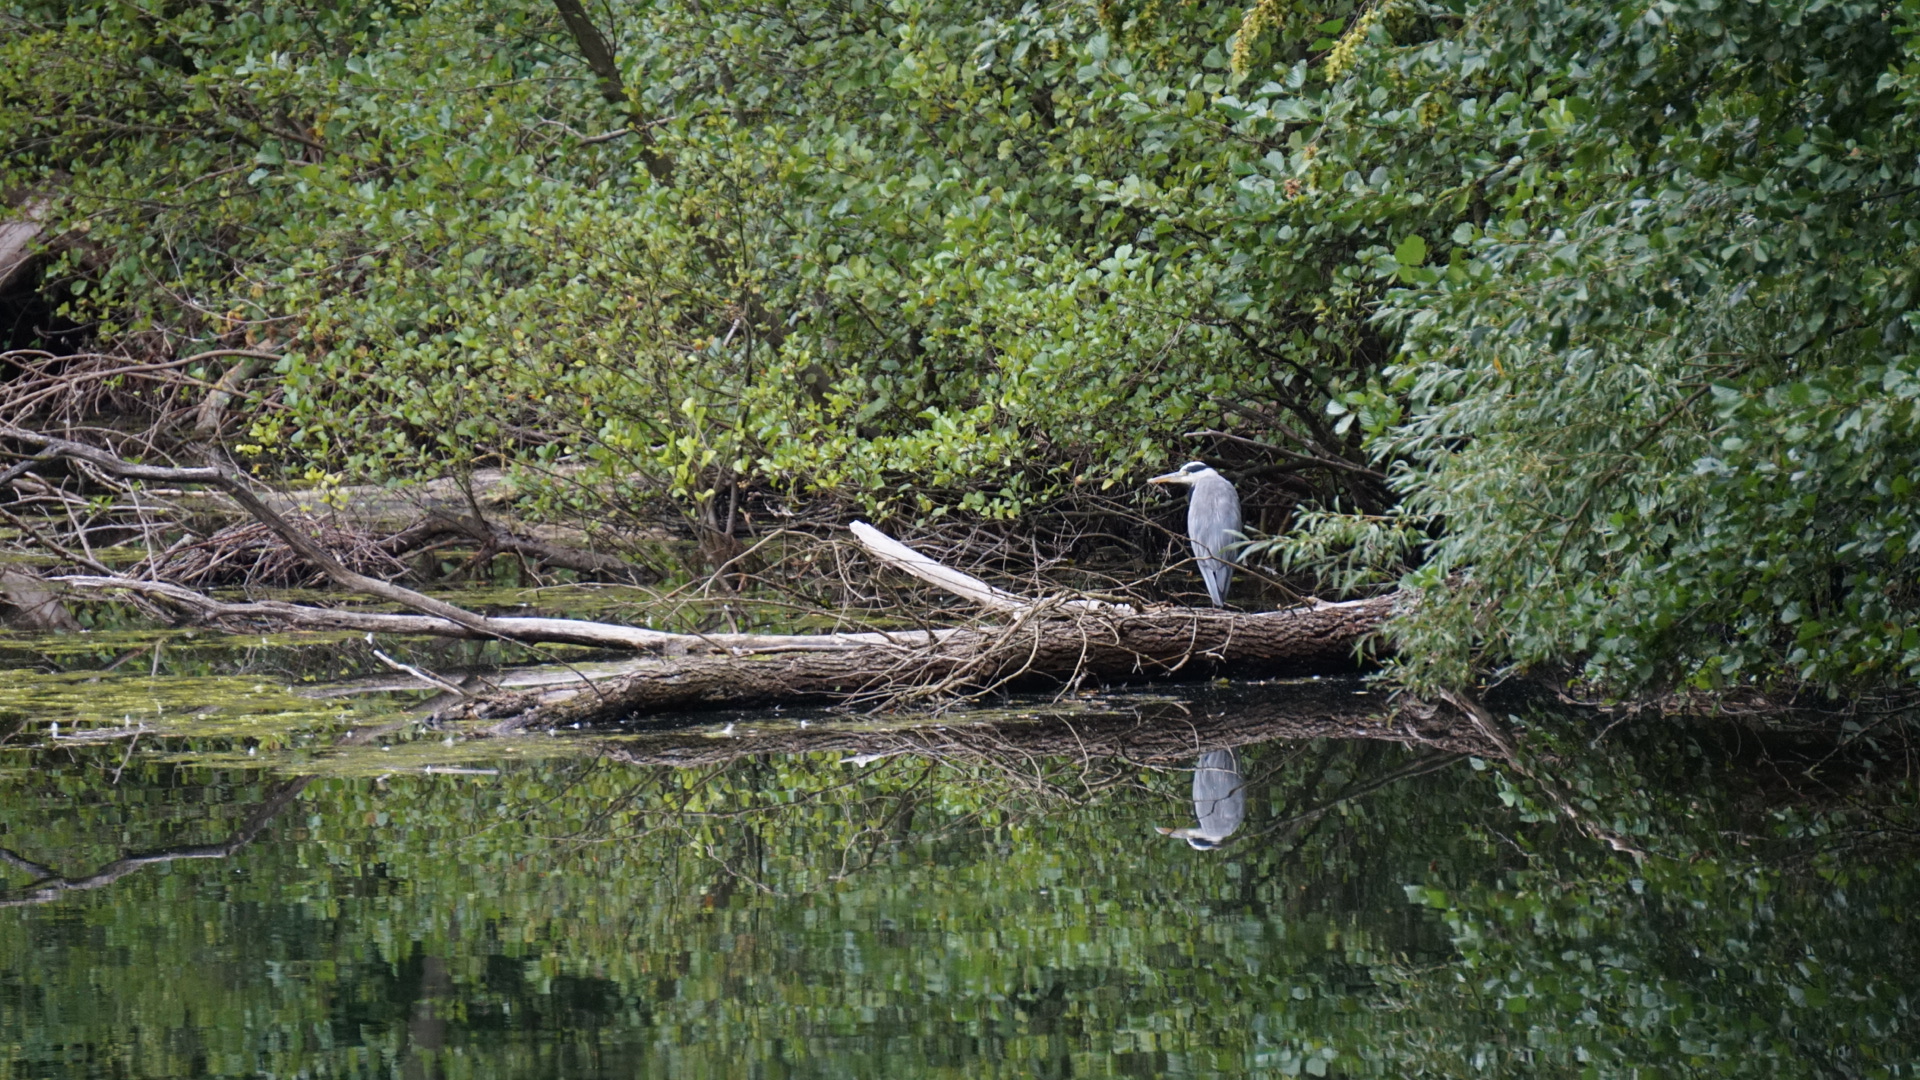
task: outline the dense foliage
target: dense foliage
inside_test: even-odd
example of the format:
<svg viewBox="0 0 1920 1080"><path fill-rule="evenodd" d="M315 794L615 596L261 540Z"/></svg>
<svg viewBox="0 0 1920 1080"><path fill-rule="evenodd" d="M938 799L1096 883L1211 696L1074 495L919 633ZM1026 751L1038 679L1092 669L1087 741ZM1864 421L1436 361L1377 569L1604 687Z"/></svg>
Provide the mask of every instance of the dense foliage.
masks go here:
<svg viewBox="0 0 1920 1080"><path fill-rule="evenodd" d="M878 514L1014 516L1203 452L1308 511L1269 555L1354 589L1409 579L1424 601L1398 630L1407 680L1456 685L1505 666L1574 661L1618 689L1792 679L1836 687L1909 684L1920 667L1911 489L1920 470L1912 332L1918 6L1796 0L1286 2L1017 5L951 0L784 5L652 3L587 13L572 3L13 3L0 10L0 185L53 193L49 287L102 343L163 359L250 341L283 354L242 448L264 462L374 476L572 463L550 498L596 511L669 498L725 528L740 484L848 492Z"/></svg>
<svg viewBox="0 0 1920 1080"><path fill-rule="evenodd" d="M1378 450L1400 458L1404 508L1443 534L1418 578L1428 595L1405 640L1425 675L1459 681L1478 659L1523 662L1585 655L1591 673L1631 687L1687 679L1707 687L1779 672L1832 687L1882 681L1909 685L1920 669L1915 519L1909 490L1920 474L1914 334L1916 150L1911 4L1895 15L1874 4L1724 4L1709 2L1645 7L1530 6L1525 43L1494 25L1396 56L1391 62L1512 90L1482 100L1474 122L1518 183L1453 232L1445 266L1412 270L1381 316L1405 332L1406 350L1370 404L1395 416L1375 429Z"/></svg>
<svg viewBox="0 0 1920 1080"><path fill-rule="evenodd" d="M612 25L627 103L608 105L554 9L544 4L401 7L264 6L236 19L199 4L162 19L134 6L16 11L7 122L16 172L62 191L61 225L88 237L65 255L74 311L114 341L146 339L170 355L242 336L284 344L279 406L256 424L250 444L360 471L457 468L477 460L574 457L695 499L747 476L856 487L878 511L1012 513L1080 478L1107 482L1180 453L1180 431L1220 423L1221 400L1293 411L1293 424L1337 446L1322 404L1385 350L1370 342L1357 292L1327 287L1352 239L1333 226L1248 260L1282 225L1247 220L1241 164L1263 152L1263 136L1234 133L1215 103L1230 81L1223 50L1240 10L1220 5L1180 12L1178 22L1102 23L1092 9L838 6L639 8Z"/></svg>

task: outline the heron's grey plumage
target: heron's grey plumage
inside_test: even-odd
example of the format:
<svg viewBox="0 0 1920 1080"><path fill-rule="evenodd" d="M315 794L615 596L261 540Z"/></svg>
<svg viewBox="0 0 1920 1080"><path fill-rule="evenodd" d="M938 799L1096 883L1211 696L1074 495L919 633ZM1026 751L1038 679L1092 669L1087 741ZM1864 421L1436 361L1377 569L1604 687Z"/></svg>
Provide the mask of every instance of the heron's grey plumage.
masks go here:
<svg viewBox="0 0 1920 1080"><path fill-rule="evenodd" d="M1202 462L1191 462L1176 472L1153 478L1150 482L1183 484L1190 488L1187 529L1193 552L1213 606L1224 606L1233 573L1233 546L1243 540L1240 501L1231 482Z"/></svg>
<svg viewBox="0 0 1920 1080"><path fill-rule="evenodd" d="M1188 531L1194 554L1211 600L1215 607L1224 605L1233 574L1230 545L1240 541L1242 521L1239 499L1232 484L1213 470L1207 469L1195 476L1191 488L1188 515Z"/></svg>
<svg viewBox="0 0 1920 1080"><path fill-rule="evenodd" d="M1200 757L1195 768L1192 791L1197 827L1159 830L1162 834L1184 839L1195 849L1208 850L1219 846L1242 826L1245 815L1245 786L1237 754L1231 748L1204 752Z"/></svg>

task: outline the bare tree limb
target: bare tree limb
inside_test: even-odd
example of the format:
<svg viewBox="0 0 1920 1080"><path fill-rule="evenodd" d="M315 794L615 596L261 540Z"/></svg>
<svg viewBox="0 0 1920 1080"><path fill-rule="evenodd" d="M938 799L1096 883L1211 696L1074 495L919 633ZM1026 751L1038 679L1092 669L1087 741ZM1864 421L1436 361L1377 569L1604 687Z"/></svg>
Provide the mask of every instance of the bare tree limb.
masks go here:
<svg viewBox="0 0 1920 1080"><path fill-rule="evenodd" d="M590 19L579 0L554 0L556 8L589 67L595 74L601 96L609 103L627 112L631 119L630 130L640 138L642 160L652 178L663 185L671 183L674 166L671 158L659 152L651 131L651 123L635 98L629 98L613 47Z"/></svg>
<svg viewBox="0 0 1920 1080"><path fill-rule="evenodd" d="M946 566L893 539L866 522L856 520L848 526L864 548L879 561L991 610L1006 612L1018 612L1030 606L1032 601L997 588L968 574Z"/></svg>
<svg viewBox="0 0 1920 1080"><path fill-rule="evenodd" d="M286 543L343 588L383 599L460 625L483 636L507 637L489 624L487 618L417 592L352 571L319 546L307 534L265 505L253 492L243 476L221 462L203 467L159 467L131 462L90 446L0 423L0 436L43 448L41 457L52 455L87 463L117 477L175 483L198 483L220 487L253 516L273 530Z"/></svg>
<svg viewBox="0 0 1920 1080"><path fill-rule="evenodd" d="M724 634L696 635L585 620L513 616L489 618L484 630L433 615L405 615L303 605L277 601L227 602L178 585L123 576L65 575L50 579L77 589L132 592L161 599L206 620L266 622L306 629L498 639L527 643L572 644L594 647L677 653L706 651L767 653L810 650L829 651L873 645L925 645L960 631L902 631L801 635Z"/></svg>

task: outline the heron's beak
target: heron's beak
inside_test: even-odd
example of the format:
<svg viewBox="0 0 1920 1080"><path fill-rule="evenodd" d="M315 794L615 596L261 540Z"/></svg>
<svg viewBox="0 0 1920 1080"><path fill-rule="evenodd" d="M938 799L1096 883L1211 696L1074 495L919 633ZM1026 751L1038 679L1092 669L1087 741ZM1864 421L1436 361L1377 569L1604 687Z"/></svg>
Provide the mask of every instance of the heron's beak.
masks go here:
<svg viewBox="0 0 1920 1080"><path fill-rule="evenodd" d="M1183 472L1174 472L1150 478L1146 483L1153 484L1185 483L1190 481Z"/></svg>
<svg viewBox="0 0 1920 1080"><path fill-rule="evenodd" d="M1189 828L1178 828L1156 827L1156 831L1161 835L1182 838L1186 838L1194 834L1196 830Z"/></svg>

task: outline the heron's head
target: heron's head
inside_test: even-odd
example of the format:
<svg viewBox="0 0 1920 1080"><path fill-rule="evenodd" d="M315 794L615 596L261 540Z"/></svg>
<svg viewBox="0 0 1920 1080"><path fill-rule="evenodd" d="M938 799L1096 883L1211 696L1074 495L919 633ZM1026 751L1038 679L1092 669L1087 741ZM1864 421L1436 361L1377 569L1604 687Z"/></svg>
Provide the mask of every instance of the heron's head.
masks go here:
<svg viewBox="0 0 1920 1080"><path fill-rule="evenodd" d="M1214 850L1223 845L1225 838L1210 835L1198 828L1176 828L1156 827L1156 831L1162 835L1184 839L1194 850Z"/></svg>
<svg viewBox="0 0 1920 1080"><path fill-rule="evenodd" d="M1151 478L1147 482L1151 484L1175 484L1190 485L1204 475L1213 474L1213 470L1203 462L1192 461L1173 472Z"/></svg>

